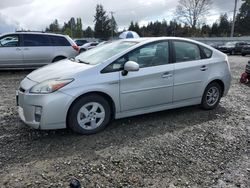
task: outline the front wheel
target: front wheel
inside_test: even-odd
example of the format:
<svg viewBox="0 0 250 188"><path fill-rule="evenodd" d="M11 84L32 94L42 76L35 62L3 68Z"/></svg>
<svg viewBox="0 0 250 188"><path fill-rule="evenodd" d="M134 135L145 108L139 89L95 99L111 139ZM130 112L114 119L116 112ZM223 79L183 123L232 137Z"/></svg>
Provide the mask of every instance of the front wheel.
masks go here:
<svg viewBox="0 0 250 188"><path fill-rule="evenodd" d="M98 95L92 95L88 96L84 96L74 103L69 112L67 120L68 126L75 132L82 134L93 134L98 132L104 129L108 124L110 120L111 116L111 112L109 104L106 99Z"/></svg>
<svg viewBox="0 0 250 188"><path fill-rule="evenodd" d="M202 99L201 107L206 110L211 110L217 107L220 101L222 94L222 89L220 85L218 83L214 82L214 83L209 84L206 88L204 93Z"/></svg>

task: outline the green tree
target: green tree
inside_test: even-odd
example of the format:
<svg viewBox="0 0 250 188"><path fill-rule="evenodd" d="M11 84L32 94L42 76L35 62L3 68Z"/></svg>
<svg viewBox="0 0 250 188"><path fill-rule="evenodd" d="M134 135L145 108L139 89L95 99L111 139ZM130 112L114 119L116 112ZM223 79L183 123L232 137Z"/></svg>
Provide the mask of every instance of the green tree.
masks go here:
<svg viewBox="0 0 250 188"><path fill-rule="evenodd" d="M61 33L61 28L60 30L59 24L57 19L55 19L53 23L50 24L48 28L46 28L46 32Z"/></svg>
<svg viewBox="0 0 250 188"><path fill-rule="evenodd" d="M113 15L112 15L110 20L110 24L111 34L112 37L115 36L118 30L117 22L116 21Z"/></svg>
<svg viewBox="0 0 250 188"><path fill-rule="evenodd" d="M204 24L201 29L201 36L204 37L209 37L211 32L211 29L209 25Z"/></svg>
<svg viewBox="0 0 250 188"><path fill-rule="evenodd" d="M84 37L89 38L93 38L94 36L94 32L91 28L91 27L88 26L86 30L84 32Z"/></svg>
<svg viewBox="0 0 250 188"><path fill-rule="evenodd" d="M132 21L131 21L130 25L128 29L128 30L133 31L135 30L134 22Z"/></svg>
<svg viewBox="0 0 250 188"><path fill-rule="evenodd" d="M225 36L225 37L230 35L230 20L229 22L228 17L226 13L224 14L222 14L219 19L219 24L218 28L220 35L221 36Z"/></svg>
<svg viewBox="0 0 250 188"><path fill-rule="evenodd" d="M81 18L77 18L76 27L75 36L76 38L80 38L83 37L82 22Z"/></svg>
<svg viewBox="0 0 250 188"><path fill-rule="evenodd" d="M250 33L250 0L242 0L243 3L242 4L236 19L236 32L240 33L242 35L249 35Z"/></svg>
<svg viewBox="0 0 250 188"><path fill-rule="evenodd" d="M215 37L219 36L219 27L218 23L214 22L216 23L213 23L211 30L211 34L209 34L213 37Z"/></svg>
<svg viewBox="0 0 250 188"><path fill-rule="evenodd" d="M101 38L106 39L110 37L111 35L111 33L110 20L106 12L101 4L98 4L96 7L96 13L94 17L95 18L94 20L95 24L94 29L94 36L97 38Z"/></svg>

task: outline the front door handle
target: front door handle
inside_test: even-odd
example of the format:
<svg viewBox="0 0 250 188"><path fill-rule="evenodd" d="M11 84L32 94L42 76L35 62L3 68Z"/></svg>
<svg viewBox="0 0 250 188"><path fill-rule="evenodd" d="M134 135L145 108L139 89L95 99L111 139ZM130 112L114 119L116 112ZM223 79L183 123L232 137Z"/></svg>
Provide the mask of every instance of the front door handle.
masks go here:
<svg viewBox="0 0 250 188"><path fill-rule="evenodd" d="M209 68L205 65L204 65L200 68L201 71L205 71Z"/></svg>
<svg viewBox="0 0 250 188"><path fill-rule="evenodd" d="M162 74L162 78L168 78L173 76L171 73L167 72Z"/></svg>
<svg viewBox="0 0 250 188"><path fill-rule="evenodd" d="M24 48L24 50L29 50L29 48Z"/></svg>
<svg viewBox="0 0 250 188"><path fill-rule="evenodd" d="M17 51L21 51L21 48L16 48Z"/></svg>

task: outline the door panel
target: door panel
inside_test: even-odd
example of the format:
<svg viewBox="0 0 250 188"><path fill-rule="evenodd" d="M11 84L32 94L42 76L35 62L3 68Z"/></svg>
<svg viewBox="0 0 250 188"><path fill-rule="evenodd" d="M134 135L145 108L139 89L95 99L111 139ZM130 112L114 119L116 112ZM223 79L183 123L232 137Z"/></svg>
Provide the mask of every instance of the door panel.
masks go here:
<svg viewBox="0 0 250 188"><path fill-rule="evenodd" d="M23 52L24 63L29 65L38 66L47 64L52 62L52 61L54 57L54 50L55 50L53 46L51 46L49 38L45 35L37 34L23 34L23 47L21 48Z"/></svg>
<svg viewBox="0 0 250 188"><path fill-rule="evenodd" d="M150 67L140 69L138 72L130 72L125 76L120 75L120 94L121 110L124 111L136 109L149 107L163 104L172 103L173 85L173 71L174 65L172 64Z"/></svg>
<svg viewBox="0 0 250 188"><path fill-rule="evenodd" d="M203 93L203 87L204 83L207 79L210 73L211 67L210 69L211 64L210 60L206 59L202 60L187 62L177 63L175 64L174 79L174 93L173 102L177 102L183 100L191 99L193 98L202 97Z"/></svg>
<svg viewBox="0 0 250 188"><path fill-rule="evenodd" d="M19 35L8 35L0 38L0 44L1 42L0 49L0 68L3 67L8 67L8 68L21 66L23 63L23 54L21 49L19 46L20 42L19 39Z"/></svg>
<svg viewBox="0 0 250 188"><path fill-rule="evenodd" d="M179 102L179 101L202 97L203 93L203 86L207 79L211 68L211 63L212 63L210 59L202 59L202 54L198 45L190 42L182 41L174 41L173 44L175 56L176 63L174 65L174 83L173 102Z"/></svg>
<svg viewBox="0 0 250 188"><path fill-rule="evenodd" d="M0 47L0 67L7 67L11 68L12 67L21 66L23 63L23 54L20 48L16 47Z"/></svg>
<svg viewBox="0 0 250 188"><path fill-rule="evenodd" d="M22 47L24 60L25 64L36 65L38 65L37 66L46 64L51 63L53 59L52 58L52 54L54 54L54 47L50 46L52 47Z"/></svg>

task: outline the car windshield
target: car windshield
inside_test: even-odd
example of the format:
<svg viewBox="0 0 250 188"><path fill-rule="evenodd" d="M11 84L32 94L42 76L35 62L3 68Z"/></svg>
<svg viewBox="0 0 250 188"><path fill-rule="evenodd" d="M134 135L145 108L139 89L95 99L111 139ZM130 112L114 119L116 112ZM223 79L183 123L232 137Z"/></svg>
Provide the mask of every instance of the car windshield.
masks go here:
<svg viewBox="0 0 250 188"><path fill-rule="evenodd" d="M235 46L236 42L228 42L224 45L230 47L231 47Z"/></svg>
<svg viewBox="0 0 250 188"><path fill-rule="evenodd" d="M101 63L106 60L114 56L115 55L120 53L137 44L137 42L131 41L114 41L116 42L109 43L102 45L90 50L83 53L82 53L75 58L79 60L79 62L84 62L91 65L95 65Z"/></svg>

